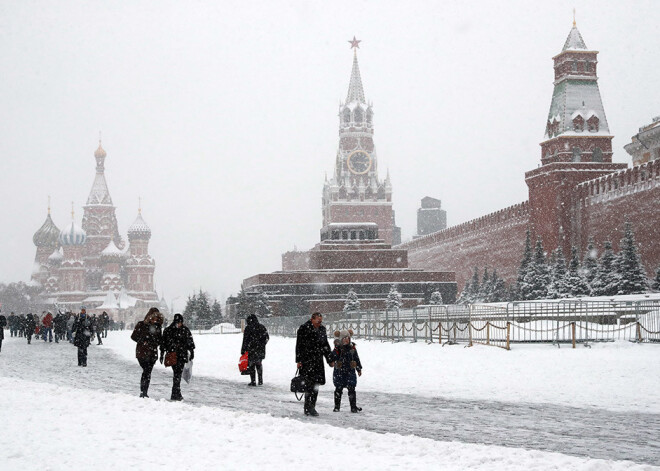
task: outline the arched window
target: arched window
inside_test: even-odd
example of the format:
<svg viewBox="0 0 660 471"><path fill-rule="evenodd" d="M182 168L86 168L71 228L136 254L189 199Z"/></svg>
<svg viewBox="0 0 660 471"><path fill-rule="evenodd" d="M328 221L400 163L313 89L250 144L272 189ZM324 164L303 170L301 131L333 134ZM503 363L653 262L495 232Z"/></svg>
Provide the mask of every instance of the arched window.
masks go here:
<svg viewBox="0 0 660 471"><path fill-rule="evenodd" d="M573 130L576 132L583 132L584 128L584 120L581 115L577 115L573 120Z"/></svg>
<svg viewBox="0 0 660 471"><path fill-rule="evenodd" d="M571 64L571 69L573 72L577 72L578 68L577 65L577 61L573 61Z"/></svg>
<svg viewBox="0 0 660 471"><path fill-rule="evenodd" d="M350 123L351 119L351 115L350 110L349 108L345 108L343 112L343 122L346 124Z"/></svg>
<svg viewBox="0 0 660 471"><path fill-rule="evenodd" d="M581 151L579 147L573 147L572 150L572 161L575 162L581 162Z"/></svg>
<svg viewBox="0 0 660 471"><path fill-rule="evenodd" d="M355 123L362 123L364 119L364 117L362 109L359 106L355 108L354 113L354 119Z"/></svg>
<svg viewBox="0 0 660 471"><path fill-rule="evenodd" d="M593 151L592 160L594 162L603 162L603 155L602 151L599 147L595 147Z"/></svg>
<svg viewBox="0 0 660 471"><path fill-rule="evenodd" d="M588 126L588 131L591 132L598 132L599 130L599 121L598 117L594 115L589 118L587 122Z"/></svg>

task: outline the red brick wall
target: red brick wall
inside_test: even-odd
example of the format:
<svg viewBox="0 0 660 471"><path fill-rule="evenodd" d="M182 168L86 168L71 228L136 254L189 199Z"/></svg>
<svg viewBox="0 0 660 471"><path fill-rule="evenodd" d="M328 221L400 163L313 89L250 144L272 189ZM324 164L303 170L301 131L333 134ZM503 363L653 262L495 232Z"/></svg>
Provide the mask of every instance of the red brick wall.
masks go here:
<svg viewBox="0 0 660 471"><path fill-rule="evenodd" d="M336 223L365 222L377 223L379 232L379 238L385 240L386 243L392 244L393 228L391 202L387 203L376 203L372 204L356 202L354 205L349 202L344 202L340 203L330 202L328 215L325 224Z"/></svg>
<svg viewBox="0 0 660 471"><path fill-rule="evenodd" d="M526 233L529 223L529 204L525 202L465 223L443 230L401 245L396 248L408 249L409 267L417 269L455 271L459 292L463 289L466 280L472 276L472 271L475 266L481 270L485 267L497 267L499 275L508 280L514 280L517 274L517 269L523 253Z"/></svg>

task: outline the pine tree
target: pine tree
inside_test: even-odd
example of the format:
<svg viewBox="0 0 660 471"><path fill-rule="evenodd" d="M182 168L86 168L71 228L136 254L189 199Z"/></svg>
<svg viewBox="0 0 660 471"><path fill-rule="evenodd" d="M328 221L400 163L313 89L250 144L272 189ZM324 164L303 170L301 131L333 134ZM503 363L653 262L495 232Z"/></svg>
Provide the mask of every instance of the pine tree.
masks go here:
<svg viewBox="0 0 660 471"><path fill-rule="evenodd" d="M617 294L623 295L626 294L637 294L646 292L648 285L647 278L638 253L631 224L626 221L623 237L620 244L620 250L617 259L616 268L618 273L619 283Z"/></svg>
<svg viewBox="0 0 660 471"><path fill-rule="evenodd" d="M525 278L529 271L532 260L531 235L529 229L526 232L525 248L518 272L517 278L514 290L515 292L515 298L522 299L527 299L523 293L527 293L528 289L526 285Z"/></svg>
<svg viewBox="0 0 660 471"><path fill-rule="evenodd" d="M402 297L394 285L391 287L387 297L385 301L386 308L389 310L396 310L400 308L402 304Z"/></svg>
<svg viewBox="0 0 660 471"><path fill-rule="evenodd" d="M567 281L567 273L566 262L561 245L560 244L553 252L552 260L554 261L550 271L551 275L551 282L548 288L548 297L553 299L562 298L570 297L570 290Z"/></svg>
<svg viewBox="0 0 660 471"><path fill-rule="evenodd" d="M492 287L492 282L490 274L488 273L488 269L489 268L485 267L481 284L479 292L476 298L476 302L490 302Z"/></svg>
<svg viewBox="0 0 660 471"><path fill-rule="evenodd" d="M580 263L577 249L574 245L571 249L571 258L567 275L567 285L571 296L576 297L585 296L590 294L590 289L586 279L583 275L580 267Z"/></svg>
<svg viewBox="0 0 660 471"><path fill-rule="evenodd" d="M549 269L547 265L542 243L540 236L537 240L532 261L528 267L527 275L525 276L521 293L522 299L527 300L543 299L547 297L548 287L551 281Z"/></svg>
<svg viewBox="0 0 660 471"><path fill-rule="evenodd" d="M216 325L222 322L223 322L222 308L221 307L220 303L215 299L211 307L211 313L212 325Z"/></svg>
<svg viewBox="0 0 660 471"><path fill-rule="evenodd" d="M253 300L254 312L255 315L260 318L268 317L272 316L272 309L270 305L268 295L260 291Z"/></svg>
<svg viewBox="0 0 660 471"><path fill-rule="evenodd" d="M607 241L604 244L604 251L599 260L598 267L594 278L591 285L592 293L593 296L611 296L617 294L618 290L618 275L616 271L616 257L613 251L611 242Z"/></svg>
<svg viewBox="0 0 660 471"><path fill-rule="evenodd" d="M498 276L496 268L491 276L491 282L492 288L489 302L502 302L507 300L508 292L506 285L503 279Z"/></svg>
<svg viewBox="0 0 660 471"><path fill-rule="evenodd" d="M347 294L343 310L343 312L351 312L360 310L361 305L356 292L351 289Z"/></svg>
<svg viewBox="0 0 660 471"><path fill-rule="evenodd" d="M207 329L212 326L212 318L211 307L209 301L209 297L208 293L204 292L200 289L199 293L197 297L196 316L197 324L202 328Z"/></svg>
<svg viewBox="0 0 660 471"><path fill-rule="evenodd" d="M660 265L656 270L654 279L653 280L652 285L652 289L656 291L660 291Z"/></svg>
<svg viewBox="0 0 660 471"><path fill-rule="evenodd" d="M456 302L458 304L467 304L471 301L469 301L471 289L470 282L470 280L467 280L466 282L463 290L458 298Z"/></svg>
<svg viewBox="0 0 660 471"><path fill-rule="evenodd" d="M586 251L583 257L581 271L585 278L590 288L597 273L598 269L598 256L593 239L594 238L589 238L589 239Z"/></svg>
<svg viewBox="0 0 660 471"><path fill-rule="evenodd" d="M470 284L470 290L468 293L468 303L473 303L478 301L480 293L481 288L481 284L479 278L479 271L477 267L474 267L473 271L473 275Z"/></svg>
<svg viewBox="0 0 660 471"><path fill-rule="evenodd" d="M443 301L441 293L438 291L434 291L431 295L431 296L429 304L434 305L442 305ZM660 273L660 268L659 271Z"/></svg>

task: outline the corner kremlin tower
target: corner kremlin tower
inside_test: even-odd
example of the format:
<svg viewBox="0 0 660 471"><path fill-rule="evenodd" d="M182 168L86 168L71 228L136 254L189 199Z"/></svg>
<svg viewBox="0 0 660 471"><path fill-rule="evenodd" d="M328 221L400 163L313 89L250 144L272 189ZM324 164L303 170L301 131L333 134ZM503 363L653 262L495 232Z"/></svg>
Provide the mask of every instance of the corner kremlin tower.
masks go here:
<svg viewBox="0 0 660 471"><path fill-rule="evenodd" d="M159 304L153 281L155 263L148 251L148 244L151 237L151 230L142 217L140 207L134 223L128 228L128 246L119 233L115 211L104 174L106 153L100 144L94 155L96 166L95 178L84 209L81 227L76 224L73 209L71 222L60 232L51 218L49 206L46 220L33 236L36 252L32 281L43 288L42 296L47 304L55 304L63 309L77 310L82 304L93 312L95 308L104 309L110 313L113 308L124 309L122 319L115 317L116 321L123 320L132 321L128 315L132 309L146 304L155 305Z"/></svg>

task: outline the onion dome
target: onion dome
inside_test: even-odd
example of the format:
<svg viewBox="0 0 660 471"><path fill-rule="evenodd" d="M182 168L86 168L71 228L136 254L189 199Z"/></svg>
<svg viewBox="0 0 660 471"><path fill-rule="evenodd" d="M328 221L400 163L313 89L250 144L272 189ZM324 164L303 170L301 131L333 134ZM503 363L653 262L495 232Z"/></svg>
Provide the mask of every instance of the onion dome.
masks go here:
<svg viewBox="0 0 660 471"><path fill-rule="evenodd" d="M66 246L70 246L83 245L86 240L86 232L80 227L76 225L73 220L70 225L60 233L59 237L59 241L61 245Z"/></svg>
<svg viewBox="0 0 660 471"><path fill-rule="evenodd" d="M106 151L102 148L101 142L99 140L99 146L95 152L94 151L94 156L97 158L103 158L107 156L107 155Z"/></svg>
<svg viewBox="0 0 660 471"><path fill-rule="evenodd" d="M46 219L42 226L39 228L33 236L33 243L38 247L51 247L56 248L59 244L59 240L60 230L55 225L51 218L49 210L49 212Z"/></svg>
<svg viewBox="0 0 660 471"><path fill-rule="evenodd" d="M151 230L147 224L142 217L140 209L137 217L128 230L129 239L149 239L151 236Z"/></svg>
<svg viewBox="0 0 660 471"><path fill-rule="evenodd" d="M116 246L116 244L111 240L108 245L100 254L100 258L105 261L111 262L114 261L118 262L124 258L125 258L126 254Z"/></svg>
<svg viewBox="0 0 660 471"><path fill-rule="evenodd" d="M51 265L55 265L60 263L63 259L63 255L60 249L58 248L48 257L48 261Z"/></svg>

